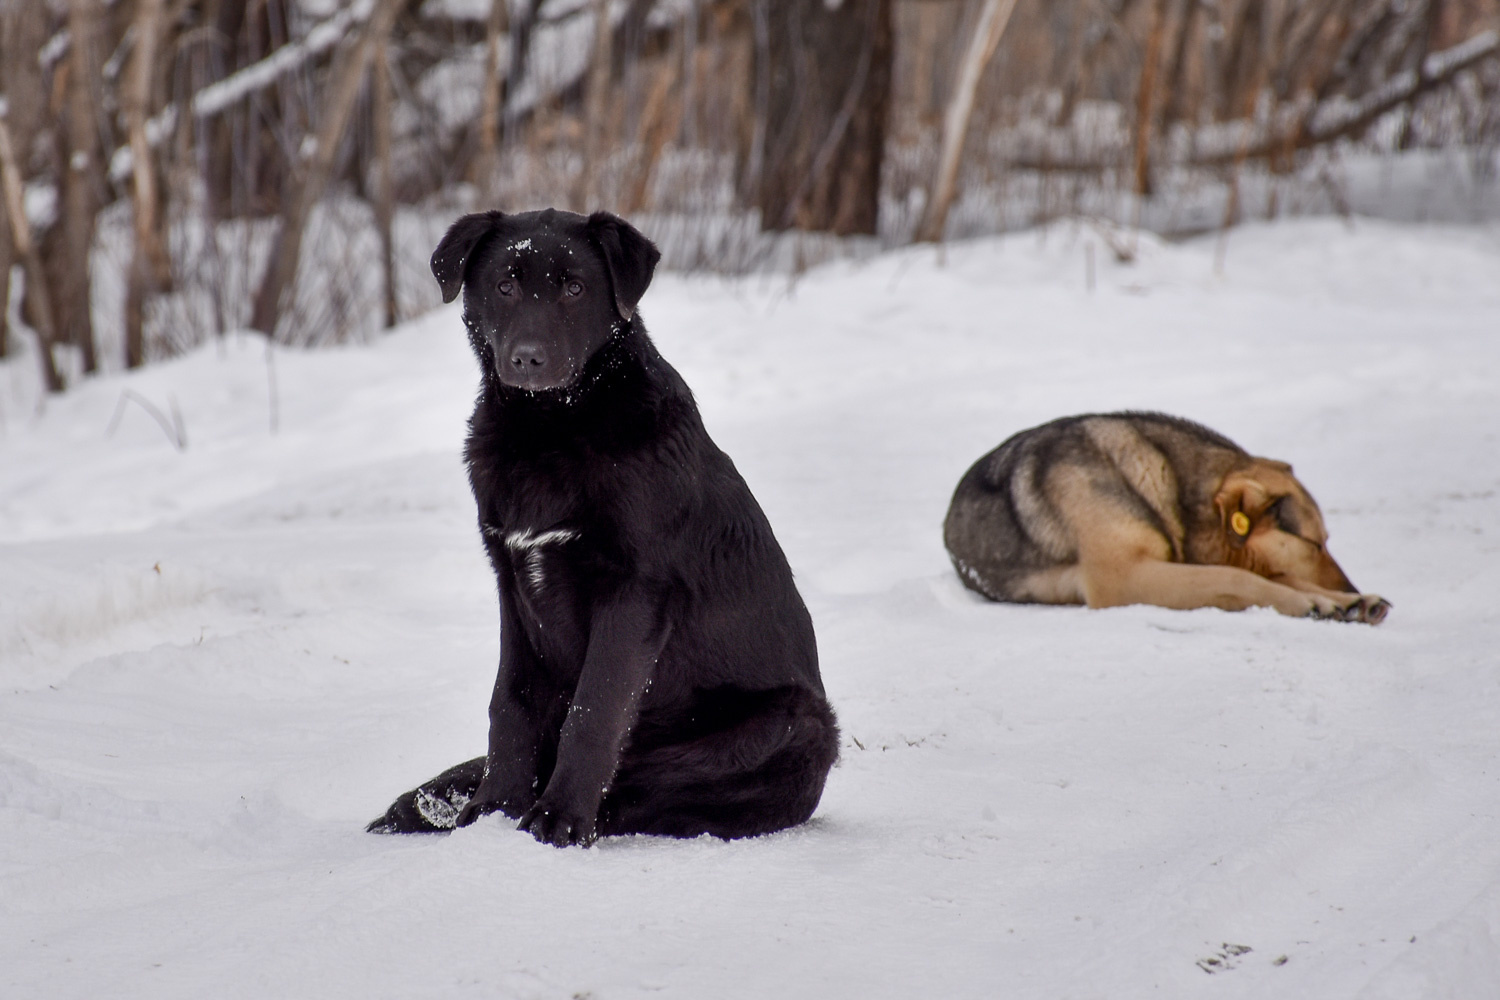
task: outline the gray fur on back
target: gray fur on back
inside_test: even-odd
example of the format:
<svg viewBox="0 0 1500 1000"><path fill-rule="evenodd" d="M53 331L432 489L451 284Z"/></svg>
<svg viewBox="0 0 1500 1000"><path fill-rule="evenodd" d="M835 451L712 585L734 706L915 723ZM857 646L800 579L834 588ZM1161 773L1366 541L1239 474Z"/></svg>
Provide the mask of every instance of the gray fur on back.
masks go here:
<svg viewBox="0 0 1500 1000"><path fill-rule="evenodd" d="M1087 503L1148 523L1169 542L1173 561L1191 561L1190 539L1212 510L1213 494L1229 469L1248 460L1248 455L1229 439L1192 421L1157 413L1131 411L1066 417L1018 433L975 462L958 483L944 523L944 541L963 584L993 600L1029 600L1019 583L1035 573L1077 563L1078 547L1059 504L1060 470L1081 474L1089 493Z"/></svg>

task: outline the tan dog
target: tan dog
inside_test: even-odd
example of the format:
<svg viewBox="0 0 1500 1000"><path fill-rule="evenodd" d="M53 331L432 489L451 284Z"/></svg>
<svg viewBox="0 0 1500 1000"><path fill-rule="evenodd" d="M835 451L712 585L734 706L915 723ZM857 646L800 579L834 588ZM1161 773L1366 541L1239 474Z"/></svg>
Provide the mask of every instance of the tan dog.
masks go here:
<svg viewBox="0 0 1500 1000"><path fill-rule="evenodd" d="M1379 623L1391 608L1380 596L1360 594L1326 550L1327 532L1318 506L1284 462L1251 456L1225 437L1190 421L1160 414L1128 412L1063 418L1017 434L972 465L957 487L944 524L945 543L964 585L994 600L1107 607L1140 603L1183 609L1214 607L1230 610L1267 605L1286 615Z"/></svg>

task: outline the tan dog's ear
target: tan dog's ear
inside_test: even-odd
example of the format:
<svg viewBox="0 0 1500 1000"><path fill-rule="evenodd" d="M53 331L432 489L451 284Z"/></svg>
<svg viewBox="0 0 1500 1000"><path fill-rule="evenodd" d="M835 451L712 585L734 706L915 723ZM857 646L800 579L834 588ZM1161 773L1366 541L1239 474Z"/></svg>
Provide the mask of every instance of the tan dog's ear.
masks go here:
<svg viewBox="0 0 1500 1000"><path fill-rule="evenodd" d="M1221 523L1226 537L1234 548L1243 547L1255 524L1270 504L1270 496L1264 485L1248 470L1237 470L1227 475L1213 501L1221 516Z"/></svg>

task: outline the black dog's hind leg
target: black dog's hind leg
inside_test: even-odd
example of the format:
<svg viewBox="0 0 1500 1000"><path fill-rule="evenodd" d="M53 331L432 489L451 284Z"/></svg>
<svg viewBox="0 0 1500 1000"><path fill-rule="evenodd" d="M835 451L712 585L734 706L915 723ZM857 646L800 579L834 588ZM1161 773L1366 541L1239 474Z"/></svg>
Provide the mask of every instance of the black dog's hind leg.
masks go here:
<svg viewBox="0 0 1500 1000"><path fill-rule="evenodd" d="M480 757L453 767L415 789L397 798L384 815L367 825L367 832L385 834L430 833L451 831L454 827L459 813L474 795L484 775L485 758Z"/></svg>
<svg viewBox="0 0 1500 1000"><path fill-rule="evenodd" d="M600 810L600 834L608 835L638 833L690 838L705 833L726 839L755 836L806 822L817 807L828 772L838 757L838 730L834 714L823 696L799 686L761 692L720 691L705 698L697 717L713 719L720 727L680 742L651 746L649 729L637 734L646 745L628 750Z"/></svg>

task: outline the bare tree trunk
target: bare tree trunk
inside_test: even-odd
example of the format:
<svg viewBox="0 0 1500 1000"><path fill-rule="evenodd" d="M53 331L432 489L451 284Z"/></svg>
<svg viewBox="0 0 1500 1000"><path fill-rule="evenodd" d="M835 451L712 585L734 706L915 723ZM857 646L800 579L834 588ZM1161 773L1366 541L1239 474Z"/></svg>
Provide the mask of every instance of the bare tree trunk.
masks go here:
<svg viewBox="0 0 1500 1000"><path fill-rule="evenodd" d="M11 301L11 284L12 270L17 260L17 249L8 207L9 199L0 190L0 359L8 358L10 351L9 308ZM0 129L5 127L4 117L0 114ZM0 171L4 171L4 164L0 161ZM3 47L0 47L0 58L3 58ZM4 178L0 176L0 184L4 184ZM4 142L9 146L8 137Z"/></svg>
<svg viewBox="0 0 1500 1000"><path fill-rule="evenodd" d="M514 105L514 99L524 81L529 60L531 39L539 10L544 0L524 0L519 16L512 24L509 33L509 57L503 106L504 138L508 141L512 140L519 120L518 110Z"/></svg>
<svg viewBox="0 0 1500 1000"><path fill-rule="evenodd" d="M757 77L767 88L765 105L757 107L764 136L756 201L763 230L784 230L792 228L846 234L878 232L879 187L890 98L893 56L892 0L846 0L836 5L820 0L758 0L757 18L764 17L763 45L756 45Z"/></svg>
<svg viewBox="0 0 1500 1000"><path fill-rule="evenodd" d="M55 282L58 332L79 349L85 373L92 373L98 368L91 309L91 253L97 215L102 205L103 180L98 129L100 118L96 89L99 66L99 50L102 44L100 0L69 0L68 17L70 44L66 83L67 111L61 153L62 193L61 244L57 246L48 271Z"/></svg>
<svg viewBox="0 0 1500 1000"><path fill-rule="evenodd" d="M602 162L606 154L605 143L606 120L609 109L612 57L610 10L610 0L592 0L594 19L593 46L585 96L585 134L583 166L574 200L576 208L583 211L602 201L601 182Z"/></svg>
<svg viewBox="0 0 1500 1000"><path fill-rule="evenodd" d="M18 259L5 189L0 186L0 359L7 357L10 351L9 310L11 299L11 272ZM13 4L0 3L0 96L0 128L5 128L11 100L20 81L13 79L17 48L16 43L18 12ZM4 171L4 162L0 160L0 171ZM5 177L0 173L0 184L4 183Z"/></svg>
<svg viewBox="0 0 1500 1000"><path fill-rule="evenodd" d="M148 296L169 286L172 278L171 264L161 229L155 154L148 141L146 124L151 108L151 87L157 51L163 28L164 0L138 0L134 23L134 48L127 78L121 94L132 159L135 245L128 280L125 313L125 360L128 368L140 367L145 361L144 310Z"/></svg>
<svg viewBox="0 0 1500 1000"><path fill-rule="evenodd" d="M1107 20L1099 20L1087 30L1089 36L1083 45L1079 47L1076 61L1065 77L1067 84L1064 89L1062 105L1057 117L1057 123L1062 126L1070 123L1078 103L1085 95L1093 80L1099 58L1111 36L1127 18L1137 0L1101 0Z"/></svg>
<svg viewBox="0 0 1500 1000"><path fill-rule="evenodd" d="M647 205L651 181L663 150L669 139L677 132L683 116L685 98L679 99L677 92L683 65L680 60L668 60L666 65L659 71L648 95L641 116L639 133L641 149L640 159L621 199L620 210L627 215L644 209Z"/></svg>
<svg viewBox="0 0 1500 1000"><path fill-rule="evenodd" d="M1237 28L1233 33L1224 85L1225 99L1234 116L1245 121L1247 125L1245 136L1235 155L1231 168L1228 195L1220 230L1225 232L1240 219L1241 209L1240 173L1249 154L1250 128L1263 79L1264 57L1262 42L1264 12L1262 2L1251 2L1241 13ZM1224 241L1222 236L1215 270L1222 270Z"/></svg>
<svg viewBox="0 0 1500 1000"><path fill-rule="evenodd" d="M9 213L5 206L5 199L0 198L0 360L9 356L9 315L11 276L12 269L16 259L14 242L9 221Z"/></svg>
<svg viewBox="0 0 1500 1000"><path fill-rule="evenodd" d="M1254 111L1259 92L1265 81L1265 54L1263 45L1265 29L1265 0L1253 0L1245 4L1228 35L1227 59L1222 82L1225 105L1231 118L1249 117Z"/></svg>
<svg viewBox="0 0 1500 1000"><path fill-rule="evenodd" d="M1192 87L1189 94L1188 77L1188 65L1190 57L1190 44L1194 38L1200 18L1201 4L1196 0L1182 0L1178 20L1172 56L1166 73L1164 103L1162 114L1164 127L1174 122L1185 120L1191 124L1196 124L1201 98L1202 85Z"/></svg>
<svg viewBox="0 0 1500 1000"><path fill-rule="evenodd" d="M0 185L3 189L12 241L24 264L27 284L26 296L38 335L38 349L44 382L49 392L60 392L66 387L52 357L52 347L56 340L56 327L47 278L24 208L23 178L11 139L5 114L0 114Z"/></svg>
<svg viewBox="0 0 1500 1000"><path fill-rule="evenodd" d="M736 188L742 203L757 204L765 170L767 137L770 119L771 72L769 55L771 44L769 0L754 0L751 4L751 57L750 61L751 97L749 104L748 128L741 128L742 144L737 151L742 154L736 165Z"/></svg>
<svg viewBox="0 0 1500 1000"><path fill-rule="evenodd" d="M391 100L387 40L381 39L376 45L372 85L373 91L373 132L376 167L375 217L381 245L384 297L384 326L389 329L398 323L393 222L394 211L391 160Z"/></svg>
<svg viewBox="0 0 1500 1000"><path fill-rule="evenodd" d="M273 241L266 271L255 297L250 326L273 337L284 307L283 299L293 290L307 220L326 187L374 47L387 38L403 0L379 0L370 20L336 66L311 156L302 170L302 177L292 177L285 194L279 229Z"/></svg>
<svg viewBox="0 0 1500 1000"><path fill-rule="evenodd" d="M923 3L909 6L905 16L916 20L910 39L902 38L903 45L909 42L912 62L910 100L919 131L937 122L941 112L939 75L946 79L948 73L943 58L949 17L949 5Z"/></svg>
<svg viewBox="0 0 1500 1000"><path fill-rule="evenodd" d="M37 134L52 117L48 107L48 87L37 55L51 32L49 10L42 4L0 2L0 93L4 93L4 109L0 113L0 183L6 205L7 240L24 269L24 289L20 312L36 333L44 382L48 390L56 393L65 387L51 355L57 331L50 288L38 242L24 213L25 168Z"/></svg>
<svg viewBox="0 0 1500 1000"><path fill-rule="evenodd" d="M498 165L497 160L501 110L503 106L502 81L499 72L499 50L501 37L509 32L509 0L491 0L491 7L486 27L484 86L479 125L479 149L475 161L474 180L479 187L487 204L491 199Z"/></svg>
<svg viewBox="0 0 1500 1000"><path fill-rule="evenodd" d="M192 146L181 151L181 163L192 163L191 173L201 184L203 221L208 257L201 269L212 300L214 336L219 339L244 321L230 290L234 283L249 288L249 263L241 253L228 262L221 250L219 235L224 218L247 212L255 197L260 153L252 144L262 134L257 119L258 95L218 119L191 115L192 95L222 80L243 65L262 57L258 2L254 13L249 8L254 0L219 0L215 30L195 39L186 92L176 95L178 114L192 126L180 133ZM238 283L229 278L230 267L240 273Z"/></svg>
<svg viewBox="0 0 1500 1000"><path fill-rule="evenodd" d="M1151 10L1146 47L1142 59L1140 82L1137 97L1133 158L1135 194L1147 198L1152 192L1150 169L1150 147L1154 126L1156 79L1161 61L1168 0L1154 0Z"/></svg>
<svg viewBox="0 0 1500 1000"><path fill-rule="evenodd" d="M1292 99L1299 86L1310 82L1309 59L1321 37L1327 34L1327 27L1347 0L1314 0L1286 13L1282 32L1277 44L1280 64L1272 81L1274 93L1279 101Z"/></svg>
<svg viewBox="0 0 1500 1000"><path fill-rule="evenodd" d="M951 204L956 193L958 171L980 80L994 54L1015 7L1016 0L985 0L958 73L945 115L939 164L916 236L918 242L939 242L942 238Z"/></svg>
<svg viewBox="0 0 1500 1000"><path fill-rule="evenodd" d="M694 148L697 144L698 70L700 24L700 0L688 0L682 28L682 51L681 56L683 79L681 106L683 112L680 116L681 143L684 148Z"/></svg>

